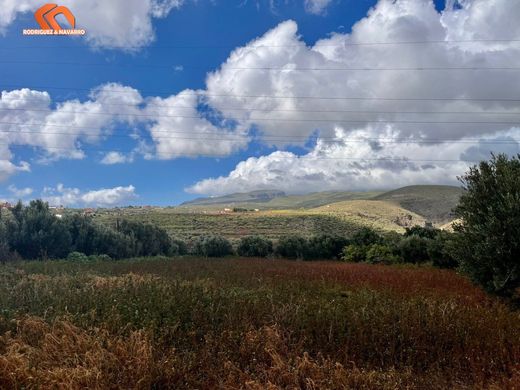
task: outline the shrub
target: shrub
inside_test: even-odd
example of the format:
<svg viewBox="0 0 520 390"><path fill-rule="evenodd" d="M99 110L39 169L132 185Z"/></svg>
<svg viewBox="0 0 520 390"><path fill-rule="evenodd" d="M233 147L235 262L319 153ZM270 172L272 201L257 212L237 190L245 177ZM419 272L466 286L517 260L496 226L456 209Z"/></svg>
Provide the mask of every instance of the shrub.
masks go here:
<svg viewBox="0 0 520 390"><path fill-rule="evenodd" d="M453 244L453 234L447 233L449 232L440 231L434 239L428 240L427 247L427 251L428 255L434 266L441 268L455 268L458 266L458 262L454 259L451 253L451 247Z"/></svg>
<svg viewBox="0 0 520 390"><path fill-rule="evenodd" d="M429 259L427 248L428 248L428 241L430 240L414 235L402 239L398 246L399 252L404 262L411 263L420 263L428 261Z"/></svg>
<svg viewBox="0 0 520 390"><path fill-rule="evenodd" d="M90 260L89 256L85 255L84 253L78 252L70 252L67 257L66 259L69 261L81 262L85 262Z"/></svg>
<svg viewBox="0 0 520 390"><path fill-rule="evenodd" d="M10 249L19 253L22 257L27 259L58 258L64 258L71 250L71 236L65 224L51 213L49 209L48 204L40 200L30 202L29 206L24 207L20 201L12 210L12 214L13 218L8 222L7 229L7 235Z"/></svg>
<svg viewBox="0 0 520 390"><path fill-rule="evenodd" d="M237 251L240 256L249 257L265 257L273 253L273 244L270 240L257 236L242 237L237 248Z"/></svg>
<svg viewBox="0 0 520 390"><path fill-rule="evenodd" d="M504 154L492 157L489 162L482 162L478 165L471 167L463 177L459 178L465 190L455 211L456 216L462 221L454 227L457 233L453 253L455 259L459 261L463 270L474 280L490 292L510 298L520 286L520 273L519 269L520 245L520 155L510 159Z"/></svg>
<svg viewBox="0 0 520 390"><path fill-rule="evenodd" d="M320 259L336 259L341 257L342 249L348 244L348 240L344 237L325 234L321 235L315 236L308 241L308 245L307 258Z"/></svg>
<svg viewBox="0 0 520 390"><path fill-rule="evenodd" d="M354 233L350 241L354 244L362 246L363 245L370 245L380 243L382 242L382 238L375 230L365 227Z"/></svg>
<svg viewBox="0 0 520 390"><path fill-rule="evenodd" d="M424 238L432 239L436 237L440 230L432 227L422 227L418 225L408 228L404 229L406 230L404 234L405 237L414 236L414 235L419 237Z"/></svg>
<svg viewBox="0 0 520 390"><path fill-rule="evenodd" d="M366 259L367 247L363 245L352 244L345 247L342 252L342 260L349 262L364 262Z"/></svg>
<svg viewBox="0 0 520 390"><path fill-rule="evenodd" d="M206 257L222 257L233 254L233 252L231 243L225 238L220 236L213 235L209 236L203 236L199 237L194 246L194 254Z"/></svg>
<svg viewBox="0 0 520 390"><path fill-rule="evenodd" d="M276 253L282 257L290 259L302 259L308 257L308 253L309 249L307 240L301 236L293 235L291 236L284 236L279 239L276 249Z"/></svg>
<svg viewBox="0 0 520 390"><path fill-rule="evenodd" d="M377 244L372 244L366 252L366 262L373 264L393 264L401 262L402 260L400 257L394 254L391 248L385 245Z"/></svg>
<svg viewBox="0 0 520 390"><path fill-rule="evenodd" d="M177 246L174 246L166 230L154 225L146 223L129 221L124 220L119 223L117 230L132 239L133 243L133 256L147 256L170 255L176 254Z"/></svg>

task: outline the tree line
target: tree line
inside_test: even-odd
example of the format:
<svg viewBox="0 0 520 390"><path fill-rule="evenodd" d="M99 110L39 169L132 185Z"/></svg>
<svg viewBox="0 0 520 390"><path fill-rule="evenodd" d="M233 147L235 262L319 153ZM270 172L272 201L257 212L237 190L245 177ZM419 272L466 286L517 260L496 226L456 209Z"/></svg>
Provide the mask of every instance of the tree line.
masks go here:
<svg viewBox="0 0 520 390"><path fill-rule="evenodd" d="M63 258L78 259L101 256L114 259L145 256L172 256L188 254L209 257L218 257L236 254L246 257L276 257L305 260L320 259L334 259L352 262L365 262L375 264L426 263L445 268L457 268L490 292L507 297L520 297L520 155L512 158L501 154L472 167L460 178L464 191L454 212L459 219L454 225L454 233L426 227L411 227L403 235L393 232L383 234L369 228L363 228L349 237L322 235L307 237L296 235L280 237L277 242L258 236L244 237L234 244L223 237L212 235L199 237L187 243L169 236L165 230L152 224L122 220L113 228L96 222L90 217L77 214L57 218L44 201L36 200L25 206L20 202L8 212L0 212L0 261L15 259L56 259Z"/></svg>

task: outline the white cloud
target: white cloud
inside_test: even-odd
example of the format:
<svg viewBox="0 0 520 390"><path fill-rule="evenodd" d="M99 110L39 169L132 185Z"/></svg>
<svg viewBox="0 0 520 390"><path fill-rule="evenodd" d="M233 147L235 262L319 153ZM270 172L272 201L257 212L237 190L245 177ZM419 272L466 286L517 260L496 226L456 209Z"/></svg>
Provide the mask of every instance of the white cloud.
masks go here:
<svg viewBox="0 0 520 390"><path fill-rule="evenodd" d="M128 155L128 156L116 151L111 151L106 154L100 162L105 165L110 165L126 163L134 161L133 160L133 155Z"/></svg>
<svg viewBox="0 0 520 390"><path fill-rule="evenodd" d="M253 157L241 162L228 175L200 181L186 190L192 193L218 195L229 193L275 188L291 193L333 190L381 190L416 184L457 184L456 176L465 171L475 161L489 158L492 150L514 155L520 152L520 146L518 142L505 143L499 147L486 143L493 139L483 139L475 146L469 141L463 139L456 143L429 144L407 143L379 143L372 141L375 137L393 140L393 130L390 125L385 128L362 129L348 136L341 128L336 128L336 138L331 142L319 140L316 145L309 153L299 156L290 152L277 151L259 158ZM512 141L512 134L518 134L518 128L503 133L499 139Z"/></svg>
<svg viewBox="0 0 520 390"><path fill-rule="evenodd" d="M324 13L326 9L332 1L333 0L305 0L304 5L306 12L313 14L319 15Z"/></svg>
<svg viewBox="0 0 520 390"><path fill-rule="evenodd" d="M207 98L209 103L245 128L255 125L264 137L265 143L280 147L304 143L309 136L318 133L319 145L301 158L291 153L279 152L242 162L227 176L201 181L188 190L194 192L211 194L256 188L282 188L293 192L324 189L361 189L424 182L454 182L455 176L465 171L466 163L421 162L412 160L455 160L488 156L490 151L519 150L515 140L520 139L520 130L506 123L517 121L517 103L492 99L516 99L520 73L512 71L458 70L391 70L401 68L462 68L508 67L520 60L520 46L515 43L494 43L488 42L432 44L364 45L368 42L393 42L515 38L514 21L520 14L520 3L503 0L461 0L462 7L449 7L442 13L437 12L431 0L380 0L367 16L352 26L352 34L333 34L309 47L299 38L296 22L286 21L245 46L234 50L225 63L207 77ZM388 139L390 143L351 143L349 139L357 135ZM481 138L492 139L510 137L509 145L473 142ZM372 160L388 156L410 160L406 165ZM314 158L318 155L339 156L339 161ZM385 69L372 71L362 70L326 71L337 69ZM326 143L332 137L336 137L335 143ZM328 99L301 98L314 96ZM425 145L424 139L435 141Z"/></svg>
<svg viewBox="0 0 520 390"><path fill-rule="evenodd" d="M134 186L130 185L126 187L119 186L119 187L95 190L84 192L77 188L66 188L60 183L54 188L47 187L44 189L42 199L52 205L77 206L98 206L107 207L125 204L137 198Z"/></svg>
<svg viewBox="0 0 520 390"><path fill-rule="evenodd" d="M85 38L91 46L103 48L121 48L129 52L149 44L154 40L155 36L152 22L154 18L165 18L172 9L177 9L183 5L184 0L113 0L109 1L95 0L61 0L60 5L67 6L76 17L77 28L82 28L86 30ZM3 0L0 12L0 33L5 32L7 27L13 22L19 13L33 12L44 4L38 0Z"/></svg>
<svg viewBox="0 0 520 390"><path fill-rule="evenodd" d="M157 97L148 99L145 112L152 117L149 128L150 134L155 144L157 159L169 159L182 156L223 156L228 155L246 146L248 142L247 134L239 128L230 127L217 118L211 118L211 112L201 112L198 108L199 102L198 91L186 90L166 98Z"/></svg>
<svg viewBox="0 0 520 390"><path fill-rule="evenodd" d="M32 194L33 193L33 189L29 187L23 188L20 189L13 185L8 186L8 190L12 193L14 197L19 198L23 198Z"/></svg>

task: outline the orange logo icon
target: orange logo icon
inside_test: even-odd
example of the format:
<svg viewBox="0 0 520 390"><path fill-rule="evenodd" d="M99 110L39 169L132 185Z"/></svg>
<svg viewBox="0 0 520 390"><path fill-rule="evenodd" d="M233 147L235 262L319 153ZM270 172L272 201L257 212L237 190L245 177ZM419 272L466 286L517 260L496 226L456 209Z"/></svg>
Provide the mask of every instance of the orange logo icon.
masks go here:
<svg viewBox="0 0 520 390"><path fill-rule="evenodd" d="M38 23L43 30L62 30L62 29L55 19L58 14L63 14L73 29L75 28L75 17L67 7L61 6L57 6L57 4L46 4L35 12L35 18Z"/></svg>
<svg viewBox="0 0 520 390"><path fill-rule="evenodd" d="M66 6L59 6L56 4L51 3L41 6L35 13L35 18L41 29L23 29L23 35L84 35L86 30L80 29L76 29L76 19L72 12ZM71 27L70 29L63 29L56 20L57 15L63 15Z"/></svg>

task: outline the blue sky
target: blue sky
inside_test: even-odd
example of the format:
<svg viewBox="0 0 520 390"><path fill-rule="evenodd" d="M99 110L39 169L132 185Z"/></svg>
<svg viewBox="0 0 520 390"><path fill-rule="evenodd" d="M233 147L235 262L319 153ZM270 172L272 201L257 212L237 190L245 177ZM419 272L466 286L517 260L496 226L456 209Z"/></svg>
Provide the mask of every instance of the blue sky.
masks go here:
<svg viewBox="0 0 520 390"><path fill-rule="evenodd" d="M442 75L419 71L357 72L330 72L324 67L381 67L493 65L518 57L519 45L480 43L443 45L428 49L427 45L363 46L371 42L510 39L510 29L498 30L509 23L507 12L497 15L480 1L464 1L446 11L444 2L406 1L345 0L319 1L228 1L152 0L141 2L111 2L110 10L103 10L103 2L64 2L76 16L77 27L87 29L85 38L22 36L21 29L37 27L32 12L42 4L31 0L16 2L6 0L9 17L0 18L0 90L4 91L0 104L0 130L5 130L0 167L0 197L10 200L40 197L72 206L134 204L172 205L197 196L274 187L297 193L320 190L361 190L431 182L455 183L455 177L471 162L493 150L515 153L517 128L508 125L444 126L429 123L401 124L403 111L469 111L468 115L441 117L449 121L464 121L475 117L494 121L513 120L518 117L504 117L515 105L492 102L478 105L471 101L440 105L401 100L388 106L368 101L363 106L336 100L298 100L303 95L322 97L368 96L391 97L400 88L404 97L512 97L516 91L483 86L481 90L472 85L481 75ZM348 116L341 111L353 108L359 111L378 111L377 118ZM481 12L489 12L496 29L479 28ZM256 39L262 47L232 56L232 52ZM404 119L427 123L440 117L416 113ZM343 53L329 53L330 49L346 43L358 42ZM495 84L504 85L507 75L494 73ZM148 27L135 31L128 19ZM342 127L342 120L360 119L358 123ZM306 68L300 74L280 67ZM324 43L320 50L310 49L321 39ZM332 117L328 110L341 112L341 118ZM279 99L272 96L291 96L295 99ZM262 100L243 96L268 96ZM515 5L509 13L519 16ZM97 134L90 140L84 132ZM421 139L436 140L427 145ZM412 139L404 145L401 138Z"/></svg>

